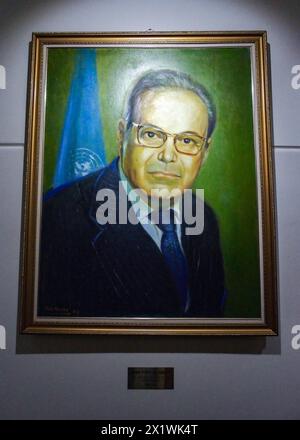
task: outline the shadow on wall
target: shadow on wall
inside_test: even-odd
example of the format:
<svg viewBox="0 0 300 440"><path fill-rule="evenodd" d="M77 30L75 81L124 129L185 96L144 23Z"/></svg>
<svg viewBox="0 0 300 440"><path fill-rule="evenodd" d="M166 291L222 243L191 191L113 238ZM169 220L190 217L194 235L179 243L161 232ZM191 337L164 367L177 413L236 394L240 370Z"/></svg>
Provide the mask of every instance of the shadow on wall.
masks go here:
<svg viewBox="0 0 300 440"><path fill-rule="evenodd" d="M244 336L222 337L176 336L119 336L105 335L101 336L97 335L17 335L16 354L23 354L67 353L217 353L240 354L281 354L281 348L280 337L256 337Z"/></svg>

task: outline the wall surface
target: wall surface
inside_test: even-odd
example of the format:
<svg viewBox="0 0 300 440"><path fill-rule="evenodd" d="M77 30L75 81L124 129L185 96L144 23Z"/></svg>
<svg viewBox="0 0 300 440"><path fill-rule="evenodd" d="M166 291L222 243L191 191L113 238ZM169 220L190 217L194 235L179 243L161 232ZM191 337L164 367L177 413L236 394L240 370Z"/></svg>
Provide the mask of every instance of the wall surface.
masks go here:
<svg viewBox="0 0 300 440"><path fill-rule="evenodd" d="M0 0L0 64L6 68L6 88L0 88L0 182L1 196L0 219L0 325L5 326L7 334L7 350L0 350L0 419L124 419L128 418L153 419L223 419L300 418L300 350L292 349L292 327L300 323L300 234L300 132L299 125L300 103L300 89L292 88L292 66L300 64L300 5L298 1L260 0L151 0L98 0L74 1ZM280 312L280 336L269 338L163 338L39 336L17 336L18 283L23 161L28 60L28 45L33 31L144 31L149 29L160 31L193 30L267 30L271 58L274 147L276 179ZM171 391L127 391L127 368L131 366L169 366L175 368L175 389Z"/></svg>

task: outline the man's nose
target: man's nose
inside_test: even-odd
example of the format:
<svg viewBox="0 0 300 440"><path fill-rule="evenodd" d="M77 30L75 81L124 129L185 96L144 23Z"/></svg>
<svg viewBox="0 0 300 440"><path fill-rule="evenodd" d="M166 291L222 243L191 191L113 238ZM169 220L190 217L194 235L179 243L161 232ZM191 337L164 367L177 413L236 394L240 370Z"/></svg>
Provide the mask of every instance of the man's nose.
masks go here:
<svg viewBox="0 0 300 440"><path fill-rule="evenodd" d="M177 160L177 154L174 143L174 140L172 136L168 136L167 140L166 141L163 146L162 150L159 152L158 157L159 160L165 162L165 163L174 162Z"/></svg>

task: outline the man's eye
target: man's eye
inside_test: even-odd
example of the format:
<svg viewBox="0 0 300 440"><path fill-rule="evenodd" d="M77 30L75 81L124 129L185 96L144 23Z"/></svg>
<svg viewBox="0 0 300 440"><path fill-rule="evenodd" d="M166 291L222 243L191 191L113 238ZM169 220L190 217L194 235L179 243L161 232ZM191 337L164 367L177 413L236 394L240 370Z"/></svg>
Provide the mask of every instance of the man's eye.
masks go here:
<svg viewBox="0 0 300 440"><path fill-rule="evenodd" d="M191 139L189 138L184 138L183 141L185 144L190 144L191 143Z"/></svg>
<svg viewBox="0 0 300 440"><path fill-rule="evenodd" d="M147 137L152 138L156 137L155 136L155 133L152 131L148 131L145 133Z"/></svg>

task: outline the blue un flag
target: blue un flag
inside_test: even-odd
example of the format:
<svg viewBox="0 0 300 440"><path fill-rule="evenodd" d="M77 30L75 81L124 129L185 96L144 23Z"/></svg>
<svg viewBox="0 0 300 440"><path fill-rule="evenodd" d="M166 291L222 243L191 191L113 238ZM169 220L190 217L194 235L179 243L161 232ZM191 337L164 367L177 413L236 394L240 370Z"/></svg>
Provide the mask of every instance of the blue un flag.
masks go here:
<svg viewBox="0 0 300 440"><path fill-rule="evenodd" d="M76 58L75 67L68 100L63 130L59 149L57 163L53 183L54 188L75 180L105 166L106 162L101 120L99 93L99 88L96 61L96 50L92 48L82 48L77 51Z"/></svg>

